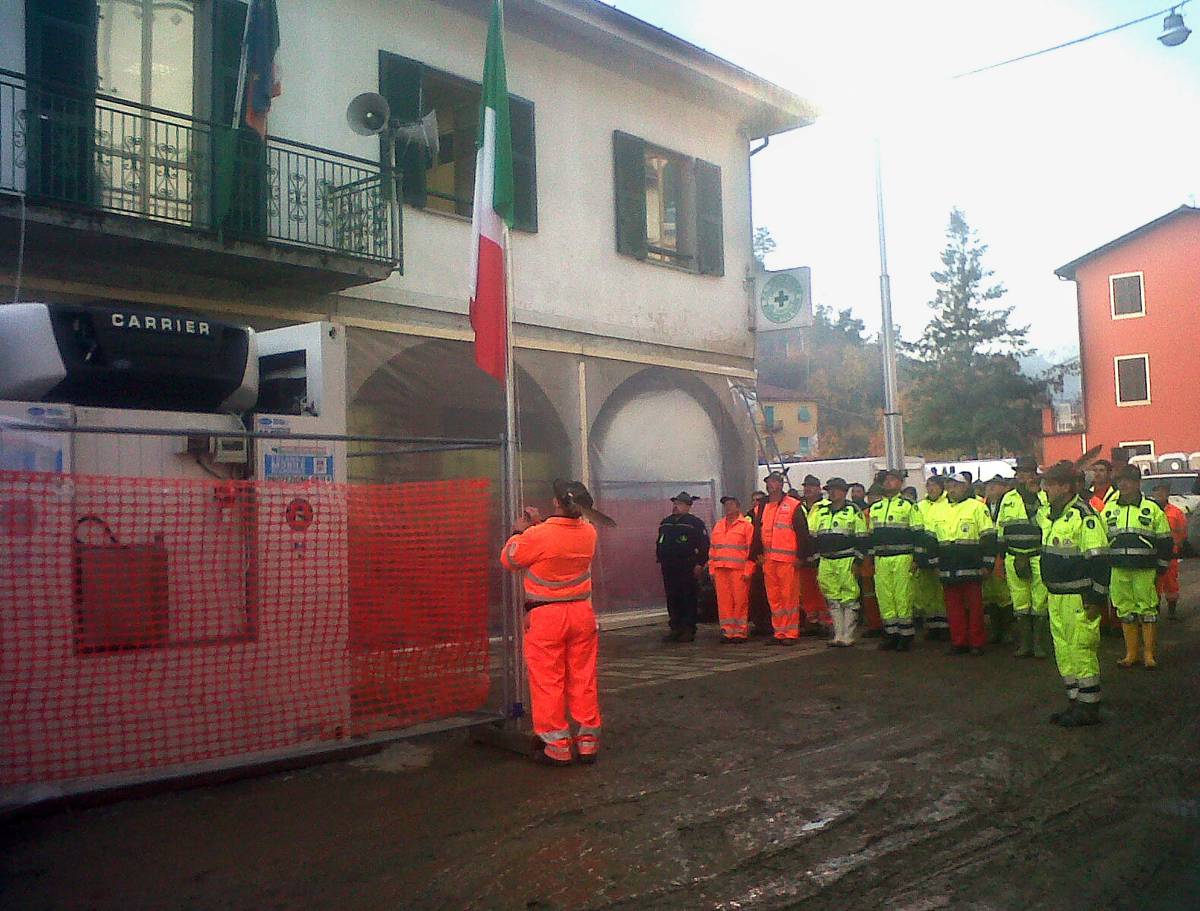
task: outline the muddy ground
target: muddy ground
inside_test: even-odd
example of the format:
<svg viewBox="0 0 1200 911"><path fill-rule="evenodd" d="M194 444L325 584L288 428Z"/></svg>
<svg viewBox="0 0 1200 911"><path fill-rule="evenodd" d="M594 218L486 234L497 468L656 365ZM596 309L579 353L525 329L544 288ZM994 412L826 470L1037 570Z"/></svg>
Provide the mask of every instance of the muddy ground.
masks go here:
<svg viewBox="0 0 1200 911"><path fill-rule="evenodd" d="M0 906L17 909L496 909L664 911L679 909L929 909L1105 911L1200 908L1200 560L1185 565L1184 623L1164 624L1161 670L1117 670L1120 640L1103 640L1104 725L1067 731L1045 723L1064 697L1051 661L1015 660L998 649L981 658L946 657L942 643L923 643L910 655L807 647L780 661L768 646L720 647L710 627L695 646L661 646L649 630L605 634L602 657L625 669L623 678L607 677L605 755L595 768L544 769L455 735L394 748L378 757L3 824ZM675 668L667 678L654 675L662 655Z"/></svg>

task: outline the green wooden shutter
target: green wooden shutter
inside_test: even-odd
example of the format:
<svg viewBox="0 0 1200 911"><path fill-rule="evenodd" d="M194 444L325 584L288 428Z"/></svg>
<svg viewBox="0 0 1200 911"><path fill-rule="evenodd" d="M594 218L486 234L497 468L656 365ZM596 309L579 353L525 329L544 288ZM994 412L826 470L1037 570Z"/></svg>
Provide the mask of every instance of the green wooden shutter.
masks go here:
<svg viewBox="0 0 1200 911"><path fill-rule="evenodd" d="M619 131L614 131L614 151L616 246L618 252L641 259L647 258L645 163L645 141L639 138Z"/></svg>
<svg viewBox="0 0 1200 911"><path fill-rule="evenodd" d="M219 0L213 5L212 78L212 101L213 121L210 190L213 226L237 237L261 238L267 235L270 186L267 177L267 149L258 134L243 123L233 126L242 53L245 22L248 6L243 0Z"/></svg>
<svg viewBox="0 0 1200 911"><path fill-rule="evenodd" d="M228 127L232 124L235 107L245 21L248 6L240 0L218 0L213 9L214 21L213 38L212 121Z"/></svg>
<svg viewBox="0 0 1200 911"><path fill-rule="evenodd" d="M723 240L723 217L721 191L721 169L717 165L698 159L695 164L697 227L697 267L700 274L724 276Z"/></svg>
<svg viewBox="0 0 1200 911"><path fill-rule="evenodd" d="M95 142L97 128L93 94L96 88L96 5L88 0L27 0L25 30L27 73L36 81L26 90L27 119L26 184L29 194L91 205L96 203ZM47 90L38 81L49 83Z"/></svg>
<svg viewBox="0 0 1200 911"><path fill-rule="evenodd" d="M533 103L510 95L510 106L515 194L514 228L535 233L538 228L536 173L535 114Z"/></svg>
<svg viewBox="0 0 1200 911"><path fill-rule="evenodd" d="M388 102L392 120L407 123L418 121L422 116L422 84L424 67L420 62L381 50L379 54L379 78L380 92ZM425 151L414 144L405 152L402 147L395 163L401 171L404 202L422 209L427 203L426 180L427 163ZM381 137L381 162L384 154L383 141Z"/></svg>

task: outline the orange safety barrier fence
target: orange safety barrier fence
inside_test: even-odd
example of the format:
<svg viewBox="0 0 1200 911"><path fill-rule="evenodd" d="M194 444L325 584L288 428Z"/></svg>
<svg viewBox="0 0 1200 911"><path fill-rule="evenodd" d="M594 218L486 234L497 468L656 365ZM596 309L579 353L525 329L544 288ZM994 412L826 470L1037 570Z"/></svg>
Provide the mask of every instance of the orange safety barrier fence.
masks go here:
<svg viewBox="0 0 1200 911"><path fill-rule="evenodd" d="M489 483L485 480L370 485L76 476L44 473L0 472L0 786L162 770L210 760L313 746L374 734L483 707L489 690L488 647Z"/></svg>

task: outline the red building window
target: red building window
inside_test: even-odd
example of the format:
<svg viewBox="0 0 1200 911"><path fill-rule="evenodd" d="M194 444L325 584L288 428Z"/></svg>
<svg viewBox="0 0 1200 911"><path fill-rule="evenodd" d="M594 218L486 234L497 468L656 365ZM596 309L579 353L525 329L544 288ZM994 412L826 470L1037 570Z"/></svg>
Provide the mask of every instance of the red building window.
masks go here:
<svg viewBox="0 0 1200 911"><path fill-rule="evenodd" d="M1148 354L1115 357L1116 395L1118 405L1129 405L1148 404L1150 400L1149 367Z"/></svg>
<svg viewBox="0 0 1200 911"><path fill-rule="evenodd" d="M1110 276L1110 299L1113 319L1145 316L1144 288L1144 277L1142 272Z"/></svg>

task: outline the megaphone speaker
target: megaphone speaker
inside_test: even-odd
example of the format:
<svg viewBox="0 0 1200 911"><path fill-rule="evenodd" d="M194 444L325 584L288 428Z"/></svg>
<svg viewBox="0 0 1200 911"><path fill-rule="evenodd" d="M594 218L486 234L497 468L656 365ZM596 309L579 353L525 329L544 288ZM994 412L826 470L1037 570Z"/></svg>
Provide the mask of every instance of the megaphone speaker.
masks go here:
<svg viewBox="0 0 1200 911"><path fill-rule="evenodd" d="M382 95L372 92L365 92L356 96L347 107L346 116L347 122L353 132L359 135L367 136L379 134L387 127L390 116L390 108L388 102Z"/></svg>

